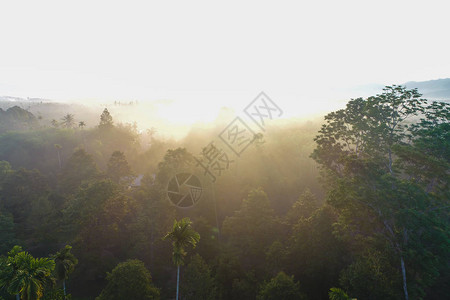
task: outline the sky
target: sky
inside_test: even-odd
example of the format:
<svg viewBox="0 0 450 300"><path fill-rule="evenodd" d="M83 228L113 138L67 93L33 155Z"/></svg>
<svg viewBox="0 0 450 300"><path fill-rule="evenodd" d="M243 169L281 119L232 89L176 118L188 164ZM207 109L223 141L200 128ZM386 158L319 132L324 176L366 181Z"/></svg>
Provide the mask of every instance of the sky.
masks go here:
<svg viewBox="0 0 450 300"><path fill-rule="evenodd" d="M450 50L448 5L443 1L287 1L25 1L0 1L0 96L38 97L63 101L74 101L83 103L132 100L147 101L166 100L171 101L165 113L175 119L191 114L200 119L212 118L212 112L225 105L239 110L243 108L261 91L265 91L289 115L299 115L330 110L347 96L358 97L359 87L374 84L399 84L409 81L419 81L450 77Z"/></svg>

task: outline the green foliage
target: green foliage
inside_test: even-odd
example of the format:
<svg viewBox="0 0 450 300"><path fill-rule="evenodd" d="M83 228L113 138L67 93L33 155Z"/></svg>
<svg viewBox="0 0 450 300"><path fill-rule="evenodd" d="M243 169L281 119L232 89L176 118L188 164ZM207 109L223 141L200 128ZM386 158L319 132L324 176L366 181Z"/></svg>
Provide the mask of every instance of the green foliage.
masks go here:
<svg viewBox="0 0 450 300"><path fill-rule="evenodd" d="M294 225L301 219L305 219L310 217L319 207L318 201L314 194L313 194L308 190L306 190L293 205L291 210L289 211L287 216L290 223Z"/></svg>
<svg viewBox="0 0 450 300"><path fill-rule="evenodd" d="M192 223L189 218L184 218L179 221L175 220L173 226L172 230L165 235L163 239L168 239L172 240L173 250L173 261L175 265L179 266L184 264L185 257L187 253L185 249L189 246L195 248L200 239L200 235L192 229Z"/></svg>
<svg viewBox="0 0 450 300"><path fill-rule="evenodd" d="M107 167L107 172L108 177L112 179L115 183L120 184L130 184L133 179L132 172L127 160L123 152L119 151L114 151L111 156L108 162Z"/></svg>
<svg viewBox="0 0 450 300"><path fill-rule="evenodd" d="M13 221L13 216L10 214L5 214L0 212L0 255L6 253L10 248L16 244L17 244L17 241L14 229L15 225Z"/></svg>
<svg viewBox="0 0 450 300"><path fill-rule="evenodd" d="M232 283L231 298L229 298L235 300L244 299L256 299L258 291L258 281L255 275L254 271L250 271L241 276L237 278L233 279Z"/></svg>
<svg viewBox="0 0 450 300"><path fill-rule="evenodd" d="M54 148L56 143L62 147L59 151L61 161L64 162L69 154L79 145L79 138L75 131L66 129L43 128L37 130L21 132L11 132L0 136L0 157L8 162L16 169L22 167L28 169L37 169L46 175L59 171L58 151Z"/></svg>
<svg viewBox="0 0 450 300"><path fill-rule="evenodd" d="M398 269L389 261L389 256L379 251L371 250L367 250L364 254L360 256L349 266L343 271L340 280L341 285L354 297L358 299L398 299L402 298L401 289L401 276Z"/></svg>
<svg viewBox="0 0 450 300"><path fill-rule="evenodd" d="M62 127L69 128L73 128L75 126L75 122L74 115L72 114L67 114L60 120L62 121L61 123Z"/></svg>
<svg viewBox="0 0 450 300"><path fill-rule="evenodd" d="M326 121L315 140L318 145L312 156L321 166L328 191L329 203L338 209L340 216L338 227L360 245L367 243L372 244L378 240L382 240L390 245L390 249L386 250L403 270L403 288L406 299L408 289L414 298L422 297L424 287L429 286L438 275L438 270L441 262L448 260L448 255L441 250L449 247L448 218L439 209L448 205L448 156L441 155L448 152L445 138L448 134L444 124L449 122L448 104L428 104L416 90L408 90L399 86L387 86L382 94L364 99L360 98L349 101L346 108L329 114L325 117ZM429 134L436 136L436 143L425 137ZM406 260L406 266L399 263ZM421 117L421 121L411 123Z"/></svg>
<svg viewBox="0 0 450 300"><path fill-rule="evenodd" d="M152 285L150 272L145 267L144 262L137 260L128 260L117 265L112 271L113 272L107 274L108 283L96 300L116 300L129 299L144 300L159 299L159 295L160 293L158 289Z"/></svg>
<svg viewBox="0 0 450 300"><path fill-rule="evenodd" d="M172 257L180 266L186 259L187 267L180 270L182 297L213 299L255 299L260 291L275 291L277 273L284 271L302 283L301 290L309 299L328 299L329 287L340 286L359 299L402 299L402 261L405 267L407 289L411 299L444 299L450 292L448 288L450 231L448 219L449 184L449 105L444 103L427 104L416 91L394 86L375 97L352 99L345 108L329 114L315 141L318 124L309 122L272 127L257 139L214 184L214 199L205 184L201 203L191 210L178 210L167 201L167 181L177 172L194 172L195 164L192 153L199 153L217 134L216 129L195 128L185 139L178 141L159 138L154 131L138 133L136 125L113 122L110 112L105 110L99 126L83 128L84 122L55 122L68 113L67 106L62 106L50 116L39 121L40 129L27 120L28 112L15 108L9 110L7 118L0 109L0 161L0 197L0 249L4 254L12 245L21 244L37 256L55 252L63 245L72 244L79 261L74 271L75 260L67 248L61 249L52 275L64 281L69 273L75 299L91 299L93 295L99 295L105 282L105 274L126 258L138 258L151 268L154 280L161 289L161 298L170 298L173 292L174 275L170 265ZM183 236L181 226L172 226L172 222L188 216L195 222L185 227L202 235L201 241L176 244L173 238ZM45 299L63 299L64 290L47 284L43 294ZM126 188L132 176L131 169L145 176L140 187ZM323 205L323 193L316 178L318 174L317 161L320 166L328 204ZM70 116L83 115L89 125L99 117L71 110ZM171 236L173 251L170 244L161 240L169 230L178 233ZM193 243L201 257L186 255ZM23 250L16 247L8 256L14 257ZM315 147L314 162L308 155ZM53 117L55 127L49 127ZM2 263L11 258L2 257Z"/></svg>
<svg viewBox="0 0 450 300"><path fill-rule="evenodd" d="M232 294L234 290L233 287L233 283L236 288L235 280L243 276L243 272L238 257L235 253L230 251L225 247L221 252L217 263L215 275L216 281L218 285L219 299L232 299L233 295Z"/></svg>
<svg viewBox="0 0 450 300"><path fill-rule="evenodd" d="M82 183L88 181L92 180L98 177L99 171L91 155L89 155L86 151L82 149L77 149L72 155L64 166L62 172L61 181L61 185L62 191L67 193L71 193L75 192Z"/></svg>
<svg viewBox="0 0 450 300"><path fill-rule="evenodd" d="M108 129L112 127L113 125L113 119L109 112L107 108L106 107L100 117L100 119L99 128L104 129Z"/></svg>
<svg viewBox="0 0 450 300"><path fill-rule="evenodd" d="M331 288L328 294L330 300L350 300L350 299L346 293L342 289L333 287L334 288Z"/></svg>
<svg viewBox="0 0 450 300"><path fill-rule="evenodd" d="M70 295L64 295L64 293L63 289L52 288L54 289L50 289L46 290L42 300L71 300L72 298L73 297L69 294Z"/></svg>
<svg viewBox="0 0 450 300"><path fill-rule="evenodd" d="M269 281L264 283L261 288L258 297L259 300L276 300L280 299L291 300L305 299L301 292L299 283L294 281L293 276L288 276L283 272L279 272L276 276Z"/></svg>
<svg viewBox="0 0 450 300"><path fill-rule="evenodd" d="M288 264L288 251L286 247L281 241L277 240L273 242L266 252L266 269L271 275L275 275L281 270Z"/></svg>
<svg viewBox="0 0 450 300"><path fill-rule="evenodd" d="M174 150L169 149L166 153L162 161L158 165L157 181L161 184L165 186L173 175L181 171L185 171L191 168L194 162L194 158L192 154L188 152L185 148L178 148Z"/></svg>
<svg viewBox="0 0 450 300"><path fill-rule="evenodd" d="M49 190L46 178L37 170L30 171L23 169L19 169L21 170L8 172L0 188L0 199L1 219L6 223L4 229L11 237L15 236L15 239L22 240L32 239L38 243L43 237L45 230L46 223L42 221L47 220L50 204L48 200ZM12 223L8 222L9 216L12 216Z"/></svg>
<svg viewBox="0 0 450 300"><path fill-rule="evenodd" d="M73 244L79 255L78 259L84 263L74 272L74 277L83 276L83 280L92 280L103 277L107 270L109 270L119 262L121 257L127 254L126 250L130 247L130 242L133 238L129 225L136 214L137 210L136 202L131 198L124 194L114 183L109 180L102 180L92 182L81 189L74 199L70 201L68 206L64 212L66 220L72 225L68 230L67 235L73 238Z"/></svg>
<svg viewBox="0 0 450 300"><path fill-rule="evenodd" d="M3 132L10 131L27 130L33 128L37 126L37 120L35 116L31 113L17 106L13 106L4 111L0 107L0 134L5 133Z"/></svg>
<svg viewBox="0 0 450 300"><path fill-rule="evenodd" d="M52 257L55 263L55 274L56 279L64 281L64 294L66 293L65 286L65 281L68 277L70 273L74 271L75 267L78 263L77 259L71 252L72 247L70 245L66 245L65 247L54 255Z"/></svg>
<svg viewBox="0 0 450 300"><path fill-rule="evenodd" d="M206 261L210 263L216 260L219 253L220 253L221 249L218 239L218 228L210 223L207 217L202 216L196 218L193 222L193 226L194 230L200 234L201 238L196 248L196 252Z"/></svg>
<svg viewBox="0 0 450 300"><path fill-rule="evenodd" d="M12 171L10 163L6 161L0 161L0 189L3 184L4 180L6 180L7 177Z"/></svg>
<svg viewBox="0 0 450 300"><path fill-rule="evenodd" d="M186 266L183 277L183 282L181 286L181 294L183 295L183 299L190 300L212 300L217 299L216 292L216 288L214 279L211 274L211 271L209 267L201 257L197 254L192 257L190 263Z"/></svg>
<svg viewBox="0 0 450 300"><path fill-rule="evenodd" d="M172 244L173 248L172 257L174 263L177 267L177 290L176 299L178 300L179 292L179 286L180 266L184 264L185 258L187 254L186 247L191 246L195 248L200 239L199 233L195 231L192 227L192 223L189 218L184 218L179 221L175 220L173 226L172 230L165 235L163 239L168 239L172 240Z"/></svg>
<svg viewBox="0 0 450 300"><path fill-rule="evenodd" d="M250 191L247 198L243 200L242 205L240 210L236 211L234 215L226 218L223 224L223 233L228 239L229 243L239 251L239 256L244 263L243 264L248 270L253 269L262 269L260 262L264 260L266 251L278 236L280 232L281 226L280 222L271 206L266 193L261 188Z"/></svg>
<svg viewBox="0 0 450 300"><path fill-rule="evenodd" d="M35 170L31 171L23 169L14 172L10 172L3 183L0 196L1 205L4 209L12 214L16 223L24 223L31 214L32 213L33 203L35 203L41 198L45 198L48 193L48 185L43 175L39 171Z"/></svg>
<svg viewBox="0 0 450 300"><path fill-rule="evenodd" d="M51 275L55 266L54 261L48 258L35 258L26 252L22 251L20 247L14 247L8 254L8 258L1 262L0 269L0 288L5 289L12 295L20 294L21 298L30 300L34 299L38 300L43 297L45 288L50 286L53 282Z"/></svg>
<svg viewBox="0 0 450 300"><path fill-rule="evenodd" d="M313 212L315 213L307 219L300 219L298 223L294 226L292 235L288 244L288 264L285 270L295 275L297 279L304 284L304 290L310 298L325 298L328 287L337 284L340 271L346 264L348 257L347 251L345 243L334 235L333 230L334 223L337 221L337 215L335 210L329 206L325 206Z"/></svg>

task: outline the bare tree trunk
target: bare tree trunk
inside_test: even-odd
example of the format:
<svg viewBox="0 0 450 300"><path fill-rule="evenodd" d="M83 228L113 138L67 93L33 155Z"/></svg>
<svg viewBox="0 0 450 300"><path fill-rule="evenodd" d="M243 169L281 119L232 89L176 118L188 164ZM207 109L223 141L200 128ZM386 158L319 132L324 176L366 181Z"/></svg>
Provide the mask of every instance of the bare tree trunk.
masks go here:
<svg viewBox="0 0 450 300"><path fill-rule="evenodd" d="M150 263L153 268L154 264L154 226L152 223L151 227L151 231L150 246Z"/></svg>
<svg viewBox="0 0 450 300"><path fill-rule="evenodd" d="M180 299L179 298L179 279L180 271L180 267L178 264L177 271L177 285L176 296L176 300Z"/></svg>
<svg viewBox="0 0 450 300"><path fill-rule="evenodd" d="M57 151L59 163L59 167L61 170L62 167L60 153L58 149Z"/></svg>
<svg viewBox="0 0 450 300"><path fill-rule="evenodd" d="M404 261L403 256L401 256L401 265L403 281L403 286L405 297L406 300L410 300L409 299L407 288L406 273Z"/></svg>
<svg viewBox="0 0 450 300"><path fill-rule="evenodd" d="M393 175L392 164L393 164L392 157L392 153L390 148L388 149L389 161L388 166L390 174Z"/></svg>
<svg viewBox="0 0 450 300"><path fill-rule="evenodd" d="M65 279L63 279L63 286L64 296L66 296L66 288Z"/></svg>

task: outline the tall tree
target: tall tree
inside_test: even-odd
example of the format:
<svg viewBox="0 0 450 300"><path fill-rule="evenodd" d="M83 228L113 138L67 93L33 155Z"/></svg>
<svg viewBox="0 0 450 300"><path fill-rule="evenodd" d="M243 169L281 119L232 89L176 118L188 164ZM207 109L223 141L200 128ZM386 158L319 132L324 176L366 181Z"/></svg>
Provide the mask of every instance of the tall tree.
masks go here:
<svg viewBox="0 0 450 300"><path fill-rule="evenodd" d="M442 212L439 208L448 204L448 198L442 197L442 193L430 193L426 187L427 178L441 187L448 185L448 173L437 180L430 178L429 173L443 174L442 169L435 166L432 151L425 152L415 158L428 157L419 161L427 167L411 169L410 161L403 159L401 153L414 152L423 137L417 134L428 126L433 130L448 122L448 104L428 105L417 91L394 85L386 87L381 94L364 99L360 98L349 101L345 109L330 113L325 117L326 121L315 140L317 145L312 156L321 166L328 191L329 202L340 211L342 228L353 232L354 236L361 236L381 238L387 242L397 257L402 276L404 297L408 300L411 290L416 298L423 294L423 289L434 280L439 262L446 259L442 249L449 246L448 221L442 217ZM445 146L433 142L431 148L436 147L445 152ZM423 264L418 265L413 262L422 260ZM406 272L408 264L411 272ZM413 284L408 287L408 279ZM421 116L423 122L417 122Z"/></svg>
<svg viewBox="0 0 450 300"><path fill-rule="evenodd" d="M164 156L163 161L158 164L158 171L156 177L158 183L164 186L166 186L170 178L177 173L181 171L186 171L193 167L195 161L193 155L184 148L178 148L174 149L169 149Z"/></svg>
<svg viewBox="0 0 450 300"><path fill-rule="evenodd" d="M22 299L33 300L38 300L42 298L46 287L53 283L51 275L55 265L54 261L48 258L35 258L28 253L19 248L15 247L9 254L7 259L1 264L3 264L0 269L0 287L5 288L10 293L17 296L19 294Z"/></svg>
<svg viewBox="0 0 450 300"><path fill-rule="evenodd" d="M168 239L172 240L173 250L173 261L177 268L177 285L176 300L180 299L179 298L179 286L180 266L184 264L185 257L187 254L186 249L189 245L194 248L200 239L200 235L192 229L192 223L189 218L184 218L179 221L174 221L173 227L171 231L167 233L164 239Z"/></svg>
<svg viewBox="0 0 450 300"><path fill-rule="evenodd" d="M63 127L68 128L73 128L75 125L75 119L73 114L67 114L61 119L62 123L61 123Z"/></svg>
<svg viewBox="0 0 450 300"><path fill-rule="evenodd" d="M107 108L105 108L100 117L99 129L100 128L111 128L113 125L113 119Z"/></svg>
<svg viewBox="0 0 450 300"><path fill-rule="evenodd" d="M130 184L133 179L133 175L131 169L125 156L123 152L119 151L114 151L111 156L108 162L107 167L107 174L115 183L120 184Z"/></svg>
<svg viewBox="0 0 450 300"><path fill-rule="evenodd" d="M63 284L63 288L64 296L66 296L66 280L68 277L68 275L74 271L75 265L79 262L76 258L71 252L72 246L66 245L62 250L56 253L53 257L55 264L55 271L56 279L62 280Z"/></svg>

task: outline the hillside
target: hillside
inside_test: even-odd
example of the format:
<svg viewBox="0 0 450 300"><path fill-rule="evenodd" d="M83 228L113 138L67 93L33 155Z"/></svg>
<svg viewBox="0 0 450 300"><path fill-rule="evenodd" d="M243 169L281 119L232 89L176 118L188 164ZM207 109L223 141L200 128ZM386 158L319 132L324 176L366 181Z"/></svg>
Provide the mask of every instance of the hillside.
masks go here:
<svg viewBox="0 0 450 300"><path fill-rule="evenodd" d="M425 98L436 100L443 100L450 101L450 78L444 78L446 79L441 79L419 82L411 81L404 84L409 88L418 88L419 92L423 94Z"/></svg>
<svg viewBox="0 0 450 300"><path fill-rule="evenodd" d="M6 111L0 108L0 133L10 130L18 130L29 129L33 127L37 124L37 120L35 116L31 113L17 106L14 106L7 109Z"/></svg>

